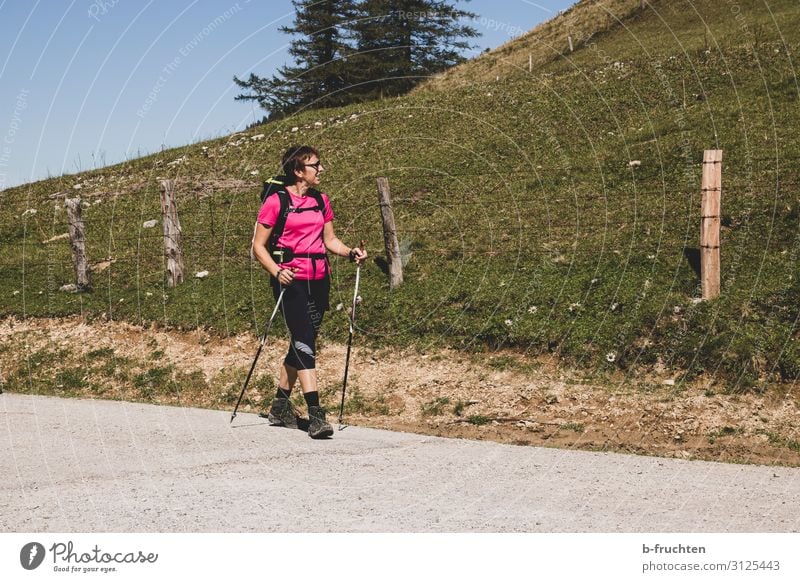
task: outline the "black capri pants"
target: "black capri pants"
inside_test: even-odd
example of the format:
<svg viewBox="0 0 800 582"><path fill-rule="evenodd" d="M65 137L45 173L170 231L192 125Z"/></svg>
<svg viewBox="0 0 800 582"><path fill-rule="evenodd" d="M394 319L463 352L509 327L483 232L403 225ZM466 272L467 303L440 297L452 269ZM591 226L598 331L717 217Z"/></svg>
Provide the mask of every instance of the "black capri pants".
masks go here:
<svg viewBox="0 0 800 582"><path fill-rule="evenodd" d="M320 329L325 311L329 309L330 278L326 277L318 280L295 280L286 288L280 308L290 334L290 343L287 355L284 360L285 364L298 370L315 369L316 347L316 339ZM280 286L275 278L271 278L273 294L277 302L280 291Z"/></svg>

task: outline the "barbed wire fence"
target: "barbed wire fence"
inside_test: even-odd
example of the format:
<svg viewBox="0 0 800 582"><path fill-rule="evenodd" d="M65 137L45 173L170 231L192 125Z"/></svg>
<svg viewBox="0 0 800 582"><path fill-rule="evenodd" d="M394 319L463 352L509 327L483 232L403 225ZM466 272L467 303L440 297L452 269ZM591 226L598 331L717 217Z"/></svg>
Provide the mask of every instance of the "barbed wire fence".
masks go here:
<svg viewBox="0 0 800 582"><path fill-rule="evenodd" d="M443 258L456 262L508 257L510 266L518 265L520 255L526 263L554 258L562 262L595 261L604 254L653 255L654 249L676 255L688 247L699 247L701 187L673 189L657 171L650 171L644 179L637 176L638 168L631 168L632 179L628 185L585 184L580 177L591 174L590 167L554 166L535 170L542 176L561 171L570 173L568 182L555 178L508 183L507 176L481 170L419 175L414 169L398 169L387 173L395 191L394 209L397 220L396 232L408 251L414 252L418 267L422 256L435 257L439 267ZM180 241L190 267L201 271L200 266L224 263L236 273L253 271L249 248L258 207L257 192L238 192L233 200L215 200L213 195L202 199L179 191L173 206L180 215ZM84 203L85 241L91 272L135 272L138 281L156 282L165 276L170 245L175 243L175 234L164 234L158 227L171 220L165 212L157 219L134 223L129 213L110 220L101 207ZM26 229L26 237L4 237L0 271L6 276L45 269L63 274L70 270L69 220L59 213L44 227ZM752 183L735 174L725 178L726 191L720 221L723 229L732 222L753 220L758 216L767 216L783 192L793 190L800 182L794 173L778 175L778 184L771 178ZM348 186L342 214L351 219L346 230L356 229L371 241L383 240L380 213L381 202L372 193L356 195L354 186ZM774 173L773 165L800 158L759 157L747 160ZM750 199L740 193L757 189L774 195ZM507 174L530 177L530 169L515 169ZM471 178L469 192L461 191L461 178ZM564 188L549 195L548 183L557 183ZM492 266L501 272L502 260ZM146 213L156 210L151 203Z"/></svg>

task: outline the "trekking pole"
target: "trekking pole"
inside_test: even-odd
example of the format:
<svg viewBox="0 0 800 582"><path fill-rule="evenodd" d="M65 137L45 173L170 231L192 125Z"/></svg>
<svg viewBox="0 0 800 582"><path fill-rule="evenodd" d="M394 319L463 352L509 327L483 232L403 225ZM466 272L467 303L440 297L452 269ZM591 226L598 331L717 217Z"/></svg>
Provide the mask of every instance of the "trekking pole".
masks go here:
<svg viewBox="0 0 800 582"><path fill-rule="evenodd" d="M280 305L286 288L282 286L280 293L277 299L275 307L268 321L257 352L243 386L236 405L231 417L230 422L232 423L237 414L238 408L244 395L245 391L250 380L261 352L265 344L267 336Z"/></svg>
<svg viewBox="0 0 800 582"><path fill-rule="evenodd" d="M342 423L343 412L349 367L349 363L355 322L356 311L356 307L358 300L358 292L360 280L360 274L361 264L357 264L356 277L349 327L349 334L346 355L346 359L343 382L342 396L338 421L340 432L344 427ZM364 250L365 244L365 240L360 240L360 250Z"/></svg>

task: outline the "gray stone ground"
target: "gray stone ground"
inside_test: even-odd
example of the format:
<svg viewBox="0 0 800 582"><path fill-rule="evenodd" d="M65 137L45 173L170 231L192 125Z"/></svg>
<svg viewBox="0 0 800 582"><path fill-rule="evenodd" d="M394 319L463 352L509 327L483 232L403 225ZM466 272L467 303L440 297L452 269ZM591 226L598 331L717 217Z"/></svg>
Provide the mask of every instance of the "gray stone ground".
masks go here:
<svg viewBox="0 0 800 582"><path fill-rule="evenodd" d="M255 415L240 413L231 426L229 412L126 403L1 394L0 407L0 532L565 532L800 532L800 470L515 446L348 427L327 441L312 441L302 431L271 427Z"/></svg>

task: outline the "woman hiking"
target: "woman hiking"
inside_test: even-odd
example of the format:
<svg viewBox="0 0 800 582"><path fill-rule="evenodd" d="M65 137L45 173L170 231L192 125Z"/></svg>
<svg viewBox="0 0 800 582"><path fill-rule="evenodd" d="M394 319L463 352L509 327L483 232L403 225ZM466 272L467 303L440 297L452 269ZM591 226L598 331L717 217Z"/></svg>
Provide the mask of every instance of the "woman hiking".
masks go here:
<svg viewBox="0 0 800 582"><path fill-rule="evenodd" d="M266 196L259 213L252 247L254 255L271 276L271 285L276 302L282 288L284 292L281 310L290 333L290 344L280 372L277 392L267 416L271 424L297 428L297 418L289 396L298 379L309 411L309 437L314 438L332 437L333 429L326 419L326 411L320 404L315 365L316 355L315 343L325 311L329 308L330 273L326 251L362 264L368 256L363 249L349 247L337 238L333 225L334 215L327 195L317 191L324 168L317 150L309 146L292 146L282 156L283 176L267 185Z"/></svg>

